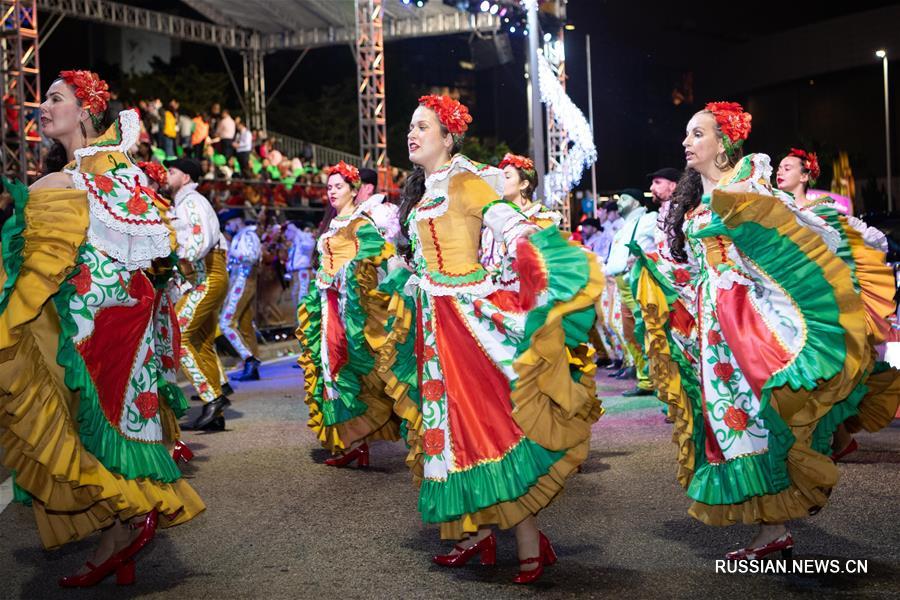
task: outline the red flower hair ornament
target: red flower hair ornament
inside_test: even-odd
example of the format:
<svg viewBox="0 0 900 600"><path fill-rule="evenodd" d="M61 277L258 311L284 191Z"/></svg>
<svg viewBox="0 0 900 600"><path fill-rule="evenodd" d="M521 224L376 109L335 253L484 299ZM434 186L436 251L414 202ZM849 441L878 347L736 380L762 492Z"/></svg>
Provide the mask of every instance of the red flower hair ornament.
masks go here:
<svg viewBox="0 0 900 600"><path fill-rule="evenodd" d="M816 153L812 152L808 152L802 149L792 148L791 149L787 156L799 158L802 165L809 173L810 184L815 184L821 173L820 167Z"/></svg>
<svg viewBox="0 0 900 600"><path fill-rule="evenodd" d="M498 166L499 169L503 169L507 166L511 166L525 171L534 172L534 163L530 158L510 153L506 153Z"/></svg>
<svg viewBox="0 0 900 600"><path fill-rule="evenodd" d="M752 114L745 112L741 104L734 102L709 102L704 109L712 113L723 135L723 140L726 152L729 156L733 156L746 140L750 134L751 128Z"/></svg>
<svg viewBox="0 0 900 600"><path fill-rule="evenodd" d="M344 162L345 161L340 161L340 162L326 169L326 173L329 177L334 174L340 174L344 180L353 187L358 187L361 183L359 170L355 167Z"/></svg>
<svg viewBox="0 0 900 600"><path fill-rule="evenodd" d="M82 106L91 116L95 128L99 128L100 120L107 108L110 97L108 84L95 73L87 70L67 70L60 72L59 77L74 89L76 98L80 101Z"/></svg>
<svg viewBox="0 0 900 600"><path fill-rule="evenodd" d="M155 162L142 162L144 161L138 163L138 165L147 175L151 179L161 186L167 185L168 175L167 169L162 164Z"/></svg>
<svg viewBox="0 0 900 600"><path fill-rule="evenodd" d="M472 122L472 118L467 107L458 101L453 99L446 95L427 95L419 98L419 105L429 108L435 112L440 122L454 137L463 135L468 130L468 124Z"/></svg>

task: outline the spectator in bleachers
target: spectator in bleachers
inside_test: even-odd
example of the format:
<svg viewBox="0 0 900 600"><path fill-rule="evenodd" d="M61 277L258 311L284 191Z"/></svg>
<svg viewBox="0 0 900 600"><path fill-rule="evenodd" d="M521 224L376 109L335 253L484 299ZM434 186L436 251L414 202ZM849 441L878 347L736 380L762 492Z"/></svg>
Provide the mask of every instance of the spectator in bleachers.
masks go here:
<svg viewBox="0 0 900 600"><path fill-rule="evenodd" d="M253 139L250 130L243 121L237 121L236 134L235 140L233 144L236 152L236 156L240 167L241 177L245 179L250 178L250 171L249 160L253 147Z"/></svg>
<svg viewBox="0 0 900 600"><path fill-rule="evenodd" d="M203 155L203 149L209 137L210 126L205 114L200 113L192 119L193 127L191 137L192 157L200 159Z"/></svg>
<svg viewBox="0 0 900 600"><path fill-rule="evenodd" d="M220 103L217 102L212 104L209 113L209 118L210 130L215 137L218 126L218 123L221 117L221 108Z"/></svg>
<svg viewBox="0 0 900 600"><path fill-rule="evenodd" d="M162 148L165 153L167 158L172 158L176 156L175 148L178 133L177 124L178 102L173 99L169 103L162 116Z"/></svg>
<svg viewBox="0 0 900 600"><path fill-rule="evenodd" d="M233 144L236 132L236 125L234 120L227 109L223 109L215 131L215 136L217 140L219 152L229 158L234 155L235 151Z"/></svg>
<svg viewBox="0 0 900 600"><path fill-rule="evenodd" d="M192 132L194 123L188 111L181 110L178 115L177 123L178 137L178 142L182 149L184 156L190 156L192 149Z"/></svg>

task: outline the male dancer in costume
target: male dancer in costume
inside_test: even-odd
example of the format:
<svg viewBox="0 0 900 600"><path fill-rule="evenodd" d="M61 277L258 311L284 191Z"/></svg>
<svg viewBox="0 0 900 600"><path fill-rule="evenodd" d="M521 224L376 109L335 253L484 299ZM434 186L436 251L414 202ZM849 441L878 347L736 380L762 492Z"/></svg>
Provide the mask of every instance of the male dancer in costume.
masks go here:
<svg viewBox="0 0 900 600"><path fill-rule="evenodd" d="M178 323L181 329L182 349L180 360L183 371L195 388L204 406L201 414L193 425L194 429L224 429L223 411L230 403L221 386L222 375L215 349L216 328L220 311L228 289L228 277L226 271L226 245L220 234L216 214L208 200L197 191L197 182L203 173L197 160L182 158L166 162L169 169L168 181L174 204L169 216L176 233L181 269L188 281L186 291L177 304Z"/></svg>
<svg viewBox="0 0 900 600"><path fill-rule="evenodd" d="M233 218L226 223L226 228L234 232L228 251L228 266L229 288L219 321L220 329L244 361L244 367L242 373L232 378L237 381L259 380L259 366L256 328L253 320L257 287L257 268L261 255L261 243L255 225L238 218Z"/></svg>
<svg viewBox="0 0 900 600"><path fill-rule="evenodd" d="M640 310L634 299L630 284L630 272L633 261L630 257L629 245L634 242L647 252L652 252L655 248L656 212L648 212L648 204L640 190L630 188L622 191L618 203L619 211L624 219L624 224L615 235L606 266L607 275L615 278L622 303L622 315L625 350L633 358L635 374L638 380L637 387L622 394L626 396L641 396L653 394L653 389L646 368L646 358L642 349L642 342L635 338L635 325L634 312Z"/></svg>

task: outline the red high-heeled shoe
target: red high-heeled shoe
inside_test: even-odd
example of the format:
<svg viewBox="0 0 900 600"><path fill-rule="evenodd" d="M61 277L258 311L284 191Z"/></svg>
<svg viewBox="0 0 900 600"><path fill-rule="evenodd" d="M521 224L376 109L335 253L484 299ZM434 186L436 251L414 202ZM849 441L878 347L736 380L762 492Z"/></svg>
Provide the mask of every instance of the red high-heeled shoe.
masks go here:
<svg viewBox="0 0 900 600"><path fill-rule="evenodd" d="M158 512L154 509L146 515L139 525L129 525L133 530L141 526L142 530L138 536L129 546L115 554L99 565L94 565L89 562L85 564L90 570L83 574L62 577L59 581L59 586L69 588L94 586L110 575L115 571L117 585L130 585L135 583L136 575L136 566L132 558L154 538L158 522Z"/></svg>
<svg viewBox="0 0 900 600"><path fill-rule="evenodd" d="M130 525L134 529L141 528L141 532L135 540L127 547L119 552L117 555L123 563L130 561L135 555L152 541L155 536L158 523L158 511L154 510L145 515L140 523Z"/></svg>
<svg viewBox="0 0 900 600"><path fill-rule="evenodd" d="M85 564L90 569L87 573L61 577L58 583L61 587L68 588L90 587L96 585L114 572L116 576L117 585L132 585L135 581L135 565L133 561L122 562L118 555L114 555L96 567L90 561Z"/></svg>
<svg viewBox="0 0 900 600"><path fill-rule="evenodd" d="M433 563L441 566L450 567L460 567L466 564L476 555L480 555L480 559L481 565L488 566L492 566L496 564L496 538L493 532L491 534L477 543L467 548L456 545L455 548L458 552L444 555L438 555L433 557Z"/></svg>
<svg viewBox="0 0 900 600"><path fill-rule="evenodd" d="M180 460L186 464L194 458L194 454L190 447L182 441L180 440L175 442L172 455L174 460L177 464Z"/></svg>
<svg viewBox="0 0 900 600"><path fill-rule="evenodd" d="M369 467L369 450L368 445L364 443L358 446L352 450L342 455L326 459L323 463L329 466L340 467L345 467L356 460L359 467Z"/></svg>
<svg viewBox="0 0 900 600"><path fill-rule="evenodd" d="M726 554L725 558L729 560L759 560L770 554L780 551L782 558L791 558L794 544L791 533L788 532L765 545L754 548L742 548Z"/></svg>
<svg viewBox="0 0 900 600"><path fill-rule="evenodd" d="M858 450L859 446L855 438L851 438L850 443L842 450L838 452L834 452L831 456L832 461L835 463L839 462L842 458Z"/></svg>
<svg viewBox="0 0 900 600"><path fill-rule="evenodd" d="M544 570L544 566L549 566L557 563L557 556L548 538L541 532L539 532L539 555L535 557L523 559L519 561L520 566L529 564L538 563L537 567L533 569L525 570L520 569L519 573L514 577L513 582L519 584L527 584L535 582L542 576Z"/></svg>

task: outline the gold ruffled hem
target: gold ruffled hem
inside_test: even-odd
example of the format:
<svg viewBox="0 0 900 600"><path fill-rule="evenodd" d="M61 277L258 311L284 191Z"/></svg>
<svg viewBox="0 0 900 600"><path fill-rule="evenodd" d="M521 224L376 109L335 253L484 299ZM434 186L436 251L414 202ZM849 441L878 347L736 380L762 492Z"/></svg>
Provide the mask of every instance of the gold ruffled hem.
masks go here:
<svg viewBox="0 0 900 600"><path fill-rule="evenodd" d="M497 526L505 530L514 527L528 517L537 514L549 505L562 491L569 476L573 474L586 458L589 450L589 438L568 450L562 458L552 465L548 473L540 477L527 493L515 500L496 504L471 514L467 514L457 520L440 524L440 534L442 539L460 540L467 535L477 532L480 527Z"/></svg>
<svg viewBox="0 0 900 600"><path fill-rule="evenodd" d="M393 293L387 305L384 324L392 315L394 319L392 325L378 351L375 370L382 380L384 391L393 401L393 412L402 421L407 421L406 442L410 450L405 462L411 471L414 483L418 486L423 478L423 462L418 459L417 450L421 453L421 444L419 440L418 432L422 426L422 416L418 406L409 396L409 385L399 380L393 371L398 355L397 346L405 342L413 325L414 314L406 305L403 297Z"/></svg>
<svg viewBox="0 0 900 600"><path fill-rule="evenodd" d="M838 481L839 472L835 464L827 457L809 448L809 436L813 427L805 427L807 436L802 442L798 439L789 452L787 459L788 473L792 483L788 488L776 494L754 497L740 504L722 505L710 505L694 502L688 511L691 516L708 525L725 526L741 523L747 524L768 523L773 524L814 515L825 506L832 489Z"/></svg>
<svg viewBox="0 0 900 600"><path fill-rule="evenodd" d="M394 416L391 403L381 401L382 394L372 390L372 386L383 386L381 380L373 373L362 380L364 390L360 395L360 400L368 405L367 412L337 425L327 426L323 424L323 416L316 401L307 400L310 416L306 424L316 435L323 448L334 454L344 451L359 442L385 441L392 442L400 439L399 428L399 420Z"/></svg>
<svg viewBox="0 0 900 600"><path fill-rule="evenodd" d="M638 284L636 299L640 306L645 327L645 346L648 358L649 376L659 399L668 405L668 415L673 421L672 439L676 448L677 480L684 489L688 487L695 471L695 453L692 435L694 426L691 400L686 393L682 383L681 371L677 363L672 359L669 339L667 334L670 314L664 292L654 280L647 269L642 269Z"/></svg>
<svg viewBox="0 0 900 600"><path fill-rule="evenodd" d="M583 344L575 348L567 348L562 320L567 314L587 309L593 311L605 284L601 269L596 261L588 259L590 271L588 283L568 301L555 306L549 312L544 324L533 333L528 349L517 358L513 366L518 376L511 398L513 406L512 417L527 437L548 450L559 451L575 447L591 437L591 425L604 413L596 392L594 353L590 346ZM577 382L571 375L570 366L574 366L582 373Z"/></svg>
<svg viewBox="0 0 900 600"><path fill-rule="evenodd" d="M900 370L891 368L885 371L871 375L865 381L868 391L861 401L856 415L849 418L845 422L848 432L855 433L864 430L871 432L877 432L890 424L894 419L900 404Z"/></svg>
<svg viewBox="0 0 900 600"><path fill-rule="evenodd" d="M63 369L47 359L55 355L58 324L55 312L48 304L42 313L20 333L14 356L0 365L0 379L3 383L0 418L0 425L5 430L0 441L5 451L2 463L16 473L16 483L33 496L34 512L42 542L46 548L53 548L85 537L110 525L117 518L123 520L158 509L162 516L160 526L167 527L187 522L205 509L204 503L185 480L164 483L142 478L130 480L107 470L101 462L83 447L72 415L78 412L78 397L62 384Z"/></svg>
<svg viewBox="0 0 900 600"><path fill-rule="evenodd" d="M891 325L889 319L897 311L894 297L896 290L896 283L893 271L886 263L886 254L867 245L858 231L846 223L846 219L842 217L841 222L849 244L855 266L856 276L860 286L860 294L865 307L865 315L867 327L872 336L872 344L876 345L884 342L891 333Z"/></svg>

